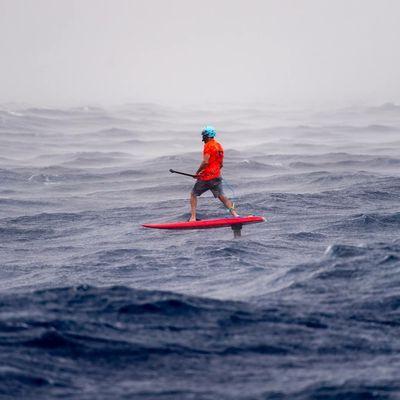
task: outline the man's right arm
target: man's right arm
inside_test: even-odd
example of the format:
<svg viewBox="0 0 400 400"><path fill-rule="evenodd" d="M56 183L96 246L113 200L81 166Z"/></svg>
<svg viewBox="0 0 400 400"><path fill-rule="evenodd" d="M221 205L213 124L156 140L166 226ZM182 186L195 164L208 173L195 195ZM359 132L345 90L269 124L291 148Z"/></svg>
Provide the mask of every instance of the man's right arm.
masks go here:
<svg viewBox="0 0 400 400"><path fill-rule="evenodd" d="M202 163L200 165L195 175L196 175L196 177L206 168L209 162L210 156L209 154L204 154Z"/></svg>

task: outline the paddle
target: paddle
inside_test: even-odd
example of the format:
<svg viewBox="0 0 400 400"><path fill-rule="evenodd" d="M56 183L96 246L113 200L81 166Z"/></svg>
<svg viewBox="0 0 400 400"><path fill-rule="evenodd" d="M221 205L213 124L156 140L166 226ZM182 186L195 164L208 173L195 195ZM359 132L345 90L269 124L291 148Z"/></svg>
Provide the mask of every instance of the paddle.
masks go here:
<svg viewBox="0 0 400 400"><path fill-rule="evenodd" d="M178 171L171 169L168 170L172 173L180 174L181 175L188 176L194 178L198 177L195 175L190 174Z"/></svg>

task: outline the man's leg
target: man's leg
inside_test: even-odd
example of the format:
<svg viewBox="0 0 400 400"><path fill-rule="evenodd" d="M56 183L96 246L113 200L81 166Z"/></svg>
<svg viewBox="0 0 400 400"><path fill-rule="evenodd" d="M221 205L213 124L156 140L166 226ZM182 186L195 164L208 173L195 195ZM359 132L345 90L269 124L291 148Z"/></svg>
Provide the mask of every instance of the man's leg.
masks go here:
<svg viewBox="0 0 400 400"><path fill-rule="evenodd" d="M235 217L239 217L239 216L236 211L235 211L233 202L224 195L219 195L218 198L229 210L230 213Z"/></svg>
<svg viewBox="0 0 400 400"><path fill-rule="evenodd" d="M196 217L197 201L197 197L195 194L191 193L190 201L191 211L191 216L189 220L190 221L196 221Z"/></svg>

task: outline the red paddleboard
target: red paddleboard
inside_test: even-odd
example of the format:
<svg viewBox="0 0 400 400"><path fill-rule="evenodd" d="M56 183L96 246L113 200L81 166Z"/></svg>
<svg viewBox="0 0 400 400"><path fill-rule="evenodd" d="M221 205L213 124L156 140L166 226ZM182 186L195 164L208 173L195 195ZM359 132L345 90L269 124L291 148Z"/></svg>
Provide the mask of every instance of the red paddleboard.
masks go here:
<svg viewBox="0 0 400 400"><path fill-rule="evenodd" d="M233 227L241 227L242 225L256 223L265 222L265 218L258 216L249 216L245 217L235 217L217 219L205 220L189 222L177 222L161 223L143 224L142 226L147 228L164 229L208 229L212 228Z"/></svg>

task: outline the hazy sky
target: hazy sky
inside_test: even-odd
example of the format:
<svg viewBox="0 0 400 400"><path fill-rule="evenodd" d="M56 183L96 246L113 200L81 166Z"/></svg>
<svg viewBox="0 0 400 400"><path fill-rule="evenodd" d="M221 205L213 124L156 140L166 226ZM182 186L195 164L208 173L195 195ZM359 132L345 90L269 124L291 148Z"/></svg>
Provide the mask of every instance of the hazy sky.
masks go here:
<svg viewBox="0 0 400 400"><path fill-rule="evenodd" d="M219 101L245 102L262 101L273 103L362 103L400 102L400 0L0 0L0 102L25 102L44 105L118 104L129 101L196 103Z"/></svg>

